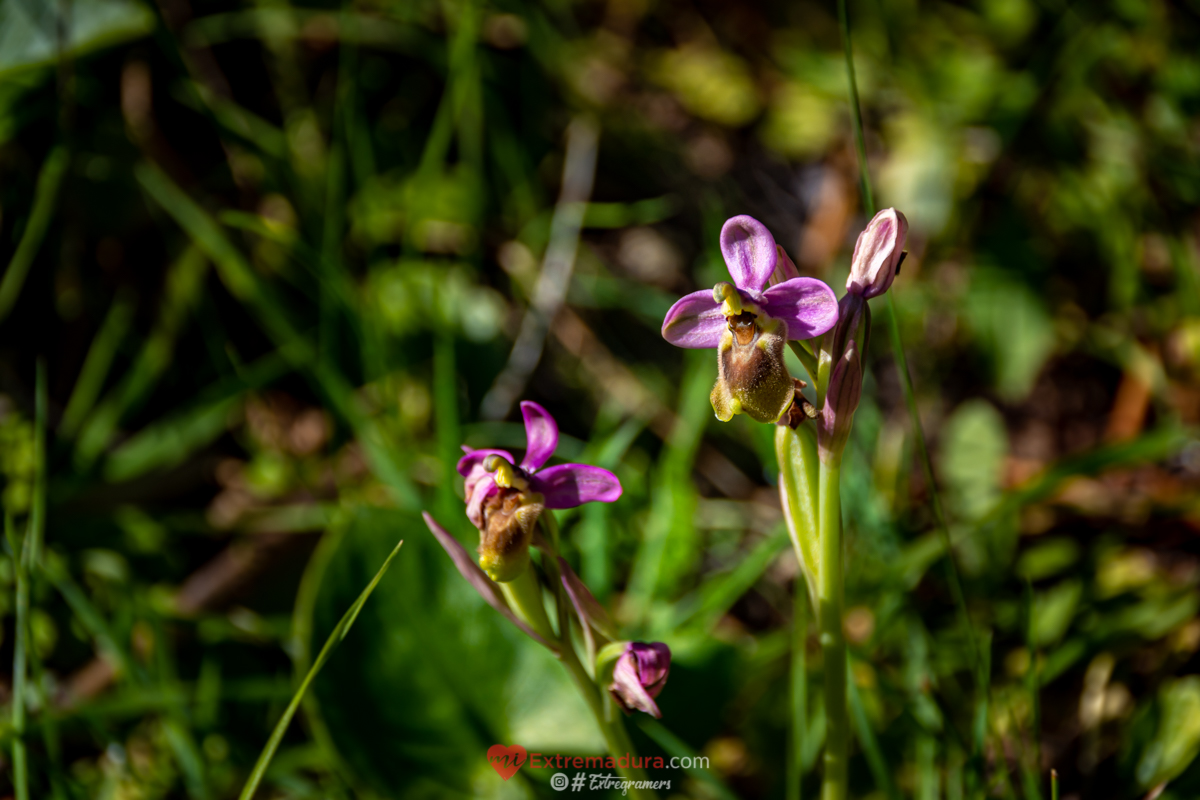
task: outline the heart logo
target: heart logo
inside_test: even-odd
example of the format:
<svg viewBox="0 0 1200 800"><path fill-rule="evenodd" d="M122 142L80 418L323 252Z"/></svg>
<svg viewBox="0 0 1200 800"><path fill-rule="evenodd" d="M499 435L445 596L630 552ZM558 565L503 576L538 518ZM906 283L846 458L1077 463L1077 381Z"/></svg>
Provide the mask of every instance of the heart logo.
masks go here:
<svg viewBox="0 0 1200 800"><path fill-rule="evenodd" d="M506 781L512 777L526 761L527 755L526 749L519 745L506 746L499 744L495 744L488 749L487 754L488 761L500 776Z"/></svg>

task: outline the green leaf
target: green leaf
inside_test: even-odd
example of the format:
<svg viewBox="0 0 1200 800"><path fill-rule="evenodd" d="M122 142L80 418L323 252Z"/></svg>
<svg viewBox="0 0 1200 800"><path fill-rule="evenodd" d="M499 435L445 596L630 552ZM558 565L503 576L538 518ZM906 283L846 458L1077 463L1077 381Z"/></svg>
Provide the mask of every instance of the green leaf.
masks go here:
<svg viewBox="0 0 1200 800"><path fill-rule="evenodd" d="M1042 299L1026 286L1000 270L977 269L974 273L962 318L976 336L981 347L991 359L995 389L1004 399L1017 400L1027 396L1055 344L1053 324Z"/></svg>
<svg viewBox="0 0 1200 800"><path fill-rule="evenodd" d="M1037 596L1034 602L1032 613L1032 638L1037 645L1047 645L1055 642L1062 638L1074 616L1082 594L1082 584L1076 580L1068 580Z"/></svg>
<svg viewBox="0 0 1200 800"><path fill-rule="evenodd" d="M554 657L493 611L461 577L417 515L381 509L359 509L323 558L315 558L305 583L316 587L311 609L312 641L329 629L336 615L397 533L407 536L406 555L379 589L377 599L361 613L356 636L345 642L345 655L330 664L315 683L314 696L324 731L319 735L358 779L386 796L444 796L453 791L480 797L513 790L518 778L505 783L486 761L486 750L495 743L523 745L529 752L601 754L605 746L588 710Z"/></svg>
<svg viewBox="0 0 1200 800"><path fill-rule="evenodd" d="M1200 752L1200 677L1192 675L1169 683L1160 691L1159 704L1161 715L1156 735L1146 748L1138 762L1136 776L1139 784L1146 789L1171 780L1183 772Z"/></svg>
<svg viewBox="0 0 1200 800"><path fill-rule="evenodd" d="M59 29L60 21L58 11L65 4L35 0L0 0L0 77L6 77L13 72L54 63L60 55ZM87 52L146 35L154 28L154 14L137 0L74 0L70 5L69 23L62 26L67 32L61 55L77 57Z"/></svg>
<svg viewBox="0 0 1200 800"><path fill-rule="evenodd" d="M957 407L944 426L941 451L941 469L949 489L951 502L959 515L967 519L978 519L995 507L1000 498L1005 456L1008 448L1007 435L1002 417L992 405L983 400L970 400Z"/></svg>
<svg viewBox="0 0 1200 800"><path fill-rule="evenodd" d="M0 320L4 319L16 303L27 275L53 215L59 190L69 163L69 156L65 147L59 146L52 150L44 162L39 175L31 212L17 248L10 261L0 285ZM0 31L5 31L3 11L15 1L8 0L8 5L0 7ZM4 34L0 34L0 55L5 51Z"/></svg>
<svg viewBox="0 0 1200 800"><path fill-rule="evenodd" d="M1037 581L1057 574L1071 566L1080 558L1081 547L1073 539L1063 538L1054 538L1042 542L1024 552L1017 562L1016 569L1018 575L1031 581Z"/></svg>

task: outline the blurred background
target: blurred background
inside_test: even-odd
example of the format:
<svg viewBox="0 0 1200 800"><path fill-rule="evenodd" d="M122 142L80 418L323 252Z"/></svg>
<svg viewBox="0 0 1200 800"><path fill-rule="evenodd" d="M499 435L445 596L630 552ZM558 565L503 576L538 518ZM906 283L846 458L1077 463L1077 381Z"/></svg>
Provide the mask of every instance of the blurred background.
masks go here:
<svg viewBox="0 0 1200 800"><path fill-rule="evenodd" d="M505 784L484 760L491 743L522 743L529 751L598 754L603 744L557 664L481 603L419 521L426 508L473 548L454 465L461 445L524 448L517 401L533 398L555 414L564 433L557 457L613 468L626 486L620 502L561 513L568 558L631 638L665 640L676 655L658 723L629 719L643 753L708 755L708 772L666 772L674 797L785 798L790 751L814 797L823 729L820 654L778 505L771 429L741 417L721 425L708 406L716 359L666 345L658 331L671 302L726 275L715 240L726 217L746 213L763 220L804 272L841 290L863 215L835 3L686 0L344 0L0 0L0 489L9 531L0 565L1 796L10 795L14 704L24 706L33 798L234 798L317 649L401 537L403 550L311 691L268 771L260 798L552 797L549 774L527 769ZM1067 798L1200 795L1200 492L1200 4L1193 0L853 0L849 2L871 173L880 207L897 206L910 220L909 256L892 290L954 551L948 561L887 334L888 304L877 300L866 390L843 471L855 745L851 794L875 798L1048 797L1052 767ZM28 683L13 697L18 579L28 565ZM45 458L36 446L38 364L44 365ZM44 505L44 544L29 562L16 558L32 535ZM969 619L956 606L952 564L958 567ZM793 740L787 722L798 704L807 723Z"/></svg>

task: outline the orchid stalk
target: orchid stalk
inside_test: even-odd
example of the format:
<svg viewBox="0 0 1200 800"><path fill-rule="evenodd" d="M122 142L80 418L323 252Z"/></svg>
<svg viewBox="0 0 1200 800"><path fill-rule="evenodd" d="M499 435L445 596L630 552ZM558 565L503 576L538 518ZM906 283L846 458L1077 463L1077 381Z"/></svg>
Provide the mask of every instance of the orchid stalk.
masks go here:
<svg viewBox="0 0 1200 800"><path fill-rule="evenodd" d="M903 215L891 208L875 216L857 240L845 297L835 302L832 290L819 281L802 277L762 224L745 215L727 220L721 235L721 249L734 283L718 283L711 294L699 291L681 299L667 312L662 336L679 347L718 349L718 377L711 399L716 416L724 422L741 412L757 421L777 425L776 442L781 500L791 539L817 614L824 665L824 689L827 725L821 800L845 800L849 751L847 652L842 628L844 584L840 491L841 461L862 390L863 360L870 334L869 299L887 292L899 269L908 225ZM807 385L788 374L781 353L785 342L794 350L814 382L815 404L801 393Z"/></svg>
<svg viewBox="0 0 1200 800"><path fill-rule="evenodd" d="M621 641L602 606L558 552L559 532L550 510L573 508L588 502L615 502L623 492L618 478L606 469L580 464L562 464L544 468L556 448L559 436L557 423L541 405L527 401L521 404L527 435L527 452L519 463L508 451L468 449L456 467L465 480L466 515L481 534L476 558L427 512L424 520L459 571L491 607L560 659L590 710L615 762L632 764L618 769L622 776L636 782L647 781L644 771L636 766L633 745L615 708L662 716L653 699L664 687L670 668L670 651L665 644ZM628 790L631 797L652 798L653 793L633 783ZM571 628L578 629L584 647L583 660L577 650ZM547 595L554 610L553 620L546 610ZM537 561L531 557L533 550L541 551Z"/></svg>

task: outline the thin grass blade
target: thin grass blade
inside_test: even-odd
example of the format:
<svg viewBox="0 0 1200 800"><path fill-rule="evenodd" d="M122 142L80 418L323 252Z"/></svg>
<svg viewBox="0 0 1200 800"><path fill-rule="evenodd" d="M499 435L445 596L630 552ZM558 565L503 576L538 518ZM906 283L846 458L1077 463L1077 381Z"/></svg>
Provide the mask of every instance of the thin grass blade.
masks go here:
<svg viewBox="0 0 1200 800"><path fill-rule="evenodd" d="M69 162L69 155L65 146L59 145L48 156L41 169L35 191L35 195L29 219L16 250L0 283L0 321L7 317L18 298L35 256L41 244L53 214L59 190Z"/></svg>
<svg viewBox="0 0 1200 800"><path fill-rule="evenodd" d="M682 759L690 759L690 763L696 763L696 752L657 720L643 718L637 723L644 733L666 751L668 755ZM707 769L693 766L684 770L697 780L707 785L715 796L721 800L737 800L737 796L713 773Z"/></svg>
<svg viewBox="0 0 1200 800"><path fill-rule="evenodd" d="M808 602L805 587L798 576L793 588L793 618L789 682L792 722L789 728L789 736L786 767L787 800L801 800L801 784L803 776L804 752L808 731L807 694L807 662Z"/></svg>
<svg viewBox="0 0 1200 800"><path fill-rule="evenodd" d="M852 673L847 683L851 714L856 734L878 789L891 800L900 800L901 796L893 780L887 763L865 710L859 690Z"/></svg>
<svg viewBox="0 0 1200 800"><path fill-rule="evenodd" d="M331 632L318 656L294 694L257 761L240 795L238 800L251 800L280 744L295 713L313 680L327 661L336 647L346 636L365 603L389 568L402 545L403 541L398 543L369 584Z"/></svg>
<svg viewBox="0 0 1200 800"><path fill-rule="evenodd" d="M106 378L121 341L127 332L133 318L134 304L131 297L118 295L91 344L58 428L60 436L73 437L99 397Z"/></svg>
<svg viewBox="0 0 1200 800"><path fill-rule="evenodd" d="M24 739L25 729L27 666L26 650L29 613L29 594L28 579L21 544L17 538L11 515L5 514L5 531L15 567L16 596L15 601L15 635L13 665L11 723L13 733L12 748L12 760L13 766L12 779L16 800L29 800L27 751Z"/></svg>

